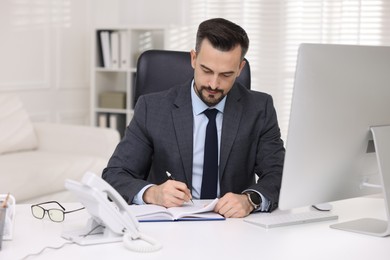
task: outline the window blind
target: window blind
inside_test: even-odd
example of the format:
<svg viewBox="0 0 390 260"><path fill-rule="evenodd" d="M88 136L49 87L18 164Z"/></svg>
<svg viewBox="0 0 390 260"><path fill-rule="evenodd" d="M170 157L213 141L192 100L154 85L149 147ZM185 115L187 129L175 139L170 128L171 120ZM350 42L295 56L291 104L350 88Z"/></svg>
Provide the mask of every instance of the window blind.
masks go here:
<svg viewBox="0 0 390 260"><path fill-rule="evenodd" d="M248 33L250 40L250 46L247 56L251 66L252 80L252 88L256 90L269 93L273 96L282 133L282 138L286 141L287 137L288 125L292 94L297 52L300 43L325 43L375 45L390 45L390 1L384 0L191 0L190 7L190 26L186 28L181 28L180 47L172 42L171 46L188 50L193 48L197 26L204 20L215 17L222 17L230 20L242 26ZM179 35L177 31L171 35Z"/></svg>

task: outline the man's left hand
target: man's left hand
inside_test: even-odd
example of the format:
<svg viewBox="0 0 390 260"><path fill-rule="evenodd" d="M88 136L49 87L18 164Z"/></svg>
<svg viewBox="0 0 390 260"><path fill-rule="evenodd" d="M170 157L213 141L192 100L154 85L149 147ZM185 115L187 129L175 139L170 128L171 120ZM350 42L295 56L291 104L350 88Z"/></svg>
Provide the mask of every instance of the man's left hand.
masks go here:
<svg viewBox="0 0 390 260"><path fill-rule="evenodd" d="M253 207L250 203L246 194L240 194L228 193L219 199L219 200L214 210L216 212L222 215L226 218L240 218L245 217L250 214L253 210L254 209Z"/></svg>

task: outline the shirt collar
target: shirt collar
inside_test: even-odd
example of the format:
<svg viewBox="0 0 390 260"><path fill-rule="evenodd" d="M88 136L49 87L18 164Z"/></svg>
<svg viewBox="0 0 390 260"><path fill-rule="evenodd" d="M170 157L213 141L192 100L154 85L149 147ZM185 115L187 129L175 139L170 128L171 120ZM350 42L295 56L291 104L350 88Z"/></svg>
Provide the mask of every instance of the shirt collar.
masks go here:
<svg viewBox="0 0 390 260"><path fill-rule="evenodd" d="M203 111L210 108L214 108L218 110L219 112L223 113L226 101L226 96L216 105L212 107L207 106L199 97L196 93L194 89L194 80L192 80L191 87L191 95L192 105L194 113L194 115L198 115L202 113L203 113Z"/></svg>

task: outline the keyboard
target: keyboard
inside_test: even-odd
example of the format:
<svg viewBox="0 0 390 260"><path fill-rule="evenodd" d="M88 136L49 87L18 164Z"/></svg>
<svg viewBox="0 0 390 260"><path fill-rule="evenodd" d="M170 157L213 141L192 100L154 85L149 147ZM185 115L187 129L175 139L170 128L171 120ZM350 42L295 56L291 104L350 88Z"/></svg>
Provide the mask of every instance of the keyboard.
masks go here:
<svg viewBox="0 0 390 260"><path fill-rule="evenodd" d="M338 216L333 214L329 211L306 211L304 212L275 214L265 215L265 213L257 213L262 214L255 217L243 219L245 220L243 221L253 224L266 228L270 228L286 226L300 224L323 221L334 220L338 219Z"/></svg>

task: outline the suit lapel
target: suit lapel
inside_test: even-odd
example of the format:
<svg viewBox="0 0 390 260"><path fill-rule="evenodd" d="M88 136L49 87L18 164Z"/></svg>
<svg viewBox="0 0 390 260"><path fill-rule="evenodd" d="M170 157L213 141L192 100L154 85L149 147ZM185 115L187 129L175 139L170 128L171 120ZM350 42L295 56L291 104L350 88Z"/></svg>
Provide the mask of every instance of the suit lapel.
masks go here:
<svg viewBox="0 0 390 260"><path fill-rule="evenodd" d="M182 160L183 167L185 172L184 173L187 181L188 187L192 187L192 174L193 152L193 114L191 98L191 90L188 86L191 84L189 83L179 88L179 93L174 103L175 107L172 111L172 117L176 134L177 141ZM234 86L229 93L225 105L222 129L221 147L220 156L220 181L223 175L230 152L238 131L242 114L243 108L242 104L240 102L241 95L236 86Z"/></svg>
<svg viewBox="0 0 390 260"><path fill-rule="evenodd" d="M193 149L193 113L191 100L190 87L190 83L189 83L179 88L179 92L177 97L174 103L175 107L172 111L172 117L176 134L177 141L182 160L184 171L185 176L187 180L188 187L192 187L192 171Z"/></svg>
<svg viewBox="0 0 390 260"><path fill-rule="evenodd" d="M242 104L240 102L241 95L238 90L238 86L235 85L228 94L224 110L223 119L222 132L220 158L220 164L219 168L220 172L220 181L222 178L227 162L230 152L238 131L242 114L243 108Z"/></svg>

